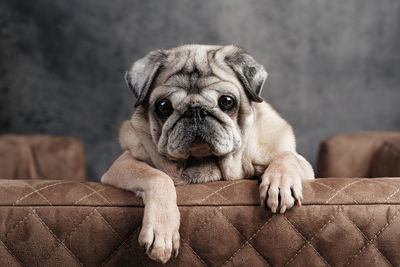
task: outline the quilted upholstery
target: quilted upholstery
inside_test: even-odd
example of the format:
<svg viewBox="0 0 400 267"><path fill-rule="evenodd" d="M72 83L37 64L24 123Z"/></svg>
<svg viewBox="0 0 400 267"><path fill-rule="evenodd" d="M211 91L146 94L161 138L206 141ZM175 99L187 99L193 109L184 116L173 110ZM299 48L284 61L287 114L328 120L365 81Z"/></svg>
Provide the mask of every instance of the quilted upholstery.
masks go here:
<svg viewBox="0 0 400 267"><path fill-rule="evenodd" d="M296 207L283 214L272 214L258 206L257 182L248 180L226 181L177 187L178 203L181 214L181 248L179 257L172 260L166 265L193 266L342 266L400 266L400 178L365 179L327 178L303 183L305 200L302 207ZM0 266L151 266L159 264L148 259L137 242L143 210L142 202L131 193L97 183L65 181L0 180Z"/></svg>

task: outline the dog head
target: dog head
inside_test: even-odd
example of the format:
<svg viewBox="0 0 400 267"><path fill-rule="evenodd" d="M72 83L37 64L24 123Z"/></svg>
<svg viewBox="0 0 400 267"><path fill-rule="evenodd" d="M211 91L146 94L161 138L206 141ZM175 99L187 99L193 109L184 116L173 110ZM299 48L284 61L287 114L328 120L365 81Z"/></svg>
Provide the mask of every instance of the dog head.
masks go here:
<svg viewBox="0 0 400 267"><path fill-rule="evenodd" d="M135 106L142 106L147 113L152 139L159 153L166 156L170 159L186 159L191 156L200 158L214 155L219 157L234 152L242 146L242 139L253 120L252 102L263 102L260 93L267 75L262 65L257 62L247 53L238 47L230 46L187 45L168 50L159 50L151 52L143 58L135 62L132 67L126 74L127 83L137 99Z"/></svg>

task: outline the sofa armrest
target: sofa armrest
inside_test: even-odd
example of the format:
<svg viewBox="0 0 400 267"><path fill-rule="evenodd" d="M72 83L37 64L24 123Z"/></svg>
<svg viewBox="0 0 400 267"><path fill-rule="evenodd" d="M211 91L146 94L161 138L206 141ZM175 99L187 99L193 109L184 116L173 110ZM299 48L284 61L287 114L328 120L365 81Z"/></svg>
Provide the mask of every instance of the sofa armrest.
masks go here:
<svg viewBox="0 0 400 267"><path fill-rule="evenodd" d="M349 133L337 135L322 141L319 148L317 163L317 176L322 178L325 177L371 177L371 160L378 149L385 141L395 138L400 138L400 132L361 132L359 133Z"/></svg>
<svg viewBox="0 0 400 267"><path fill-rule="evenodd" d="M400 136L395 138L384 141L382 145L377 150L374 154L371 163L370 173L371 177L400 177Z"/></svg>
<svg viewBox="0 0 400 267"><path fill-rule="evenodd" d="M304 204L300 207L295 207L283 214L273 214L259 206L257 181L250 180L223 181L177 187L178 204L181 214L181 246L179 256L166 264L170 266L272 266L342 266L346 264L356 266L400 266L400 239L400 178L359 179L339 178L328 178L304 182ZM163 266L149 259L137 242L143 213L143 203L131 193L98 183L65 181L0 180L0 266L34 265L39 266Z"/></svg>
<svg viewBox="0 0 400 267"><path fill-rule="evenodd" d="M64 179L82 181L86 181L86 159L82 142L77 138L61 136L37 135L0 135L0 179Z"/></svg>

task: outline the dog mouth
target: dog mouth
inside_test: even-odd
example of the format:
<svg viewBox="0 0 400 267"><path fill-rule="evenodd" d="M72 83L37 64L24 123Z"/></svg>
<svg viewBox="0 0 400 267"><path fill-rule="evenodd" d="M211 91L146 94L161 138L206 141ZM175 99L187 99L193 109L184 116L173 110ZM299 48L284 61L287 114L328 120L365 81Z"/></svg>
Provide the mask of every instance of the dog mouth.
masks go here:
<svg viewBox="0 0 400 267"><path fill-rule="evenodd" d="M205 141L198 137L196 137L189 147L189 149L191 156L199 158L205 157L213 155L211 148Z"/></svg>
<svg viewBox="0 0 400 267"><path fill-rule="evenodd" d="M184 117L179 121L185 130L184 134L187 138L181 139L182 148L186 148L184 153L188 157L203 158L211 156L221 156L221 153L218 153L218 148L217 150L215 145L219 143L218 138L215 133L217 132L221 132L220 124L216 118L209 114L203 118L190 118Z"/></svg>
<svg viewBox="0 0 400 267"><path fill-rule="evenodd" d="M158 145L159 152L172 160L177 159L186 159L190 157L202 158L212 156L220 157L232 152L237 146L235 142L234 131L232 126L222 122L210 114L200 119L196 117L183 116L170 125L161 136Z"/></svg>

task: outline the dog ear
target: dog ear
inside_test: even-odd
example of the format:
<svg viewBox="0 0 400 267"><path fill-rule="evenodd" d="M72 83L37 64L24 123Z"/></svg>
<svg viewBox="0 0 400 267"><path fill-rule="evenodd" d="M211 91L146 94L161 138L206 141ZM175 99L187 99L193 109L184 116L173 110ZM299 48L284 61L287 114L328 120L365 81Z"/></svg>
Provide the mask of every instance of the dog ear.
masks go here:
<svg viewBox="0 0 400 267"><path fill-rule="evenodd" d="M225 57L225 61L233 70L236 74L242 84L243 85L250 100L256 102L262 102L263 100L260 94L265 81L269 74L265 71L264 67L245 51L239 48L236 48L235 52Z"/></svg>
<svg viewBox="0 0 400 267"><path fill-rule="evenodd" d="M135 107L139 106L143 101L146 97L152 84L158 73L166 57L166 56L161 50L157 50L149 53L144 57L136 61L132 66L125 74L125 80L128 86L133 93L137 100L136 99Z"/></svg>

